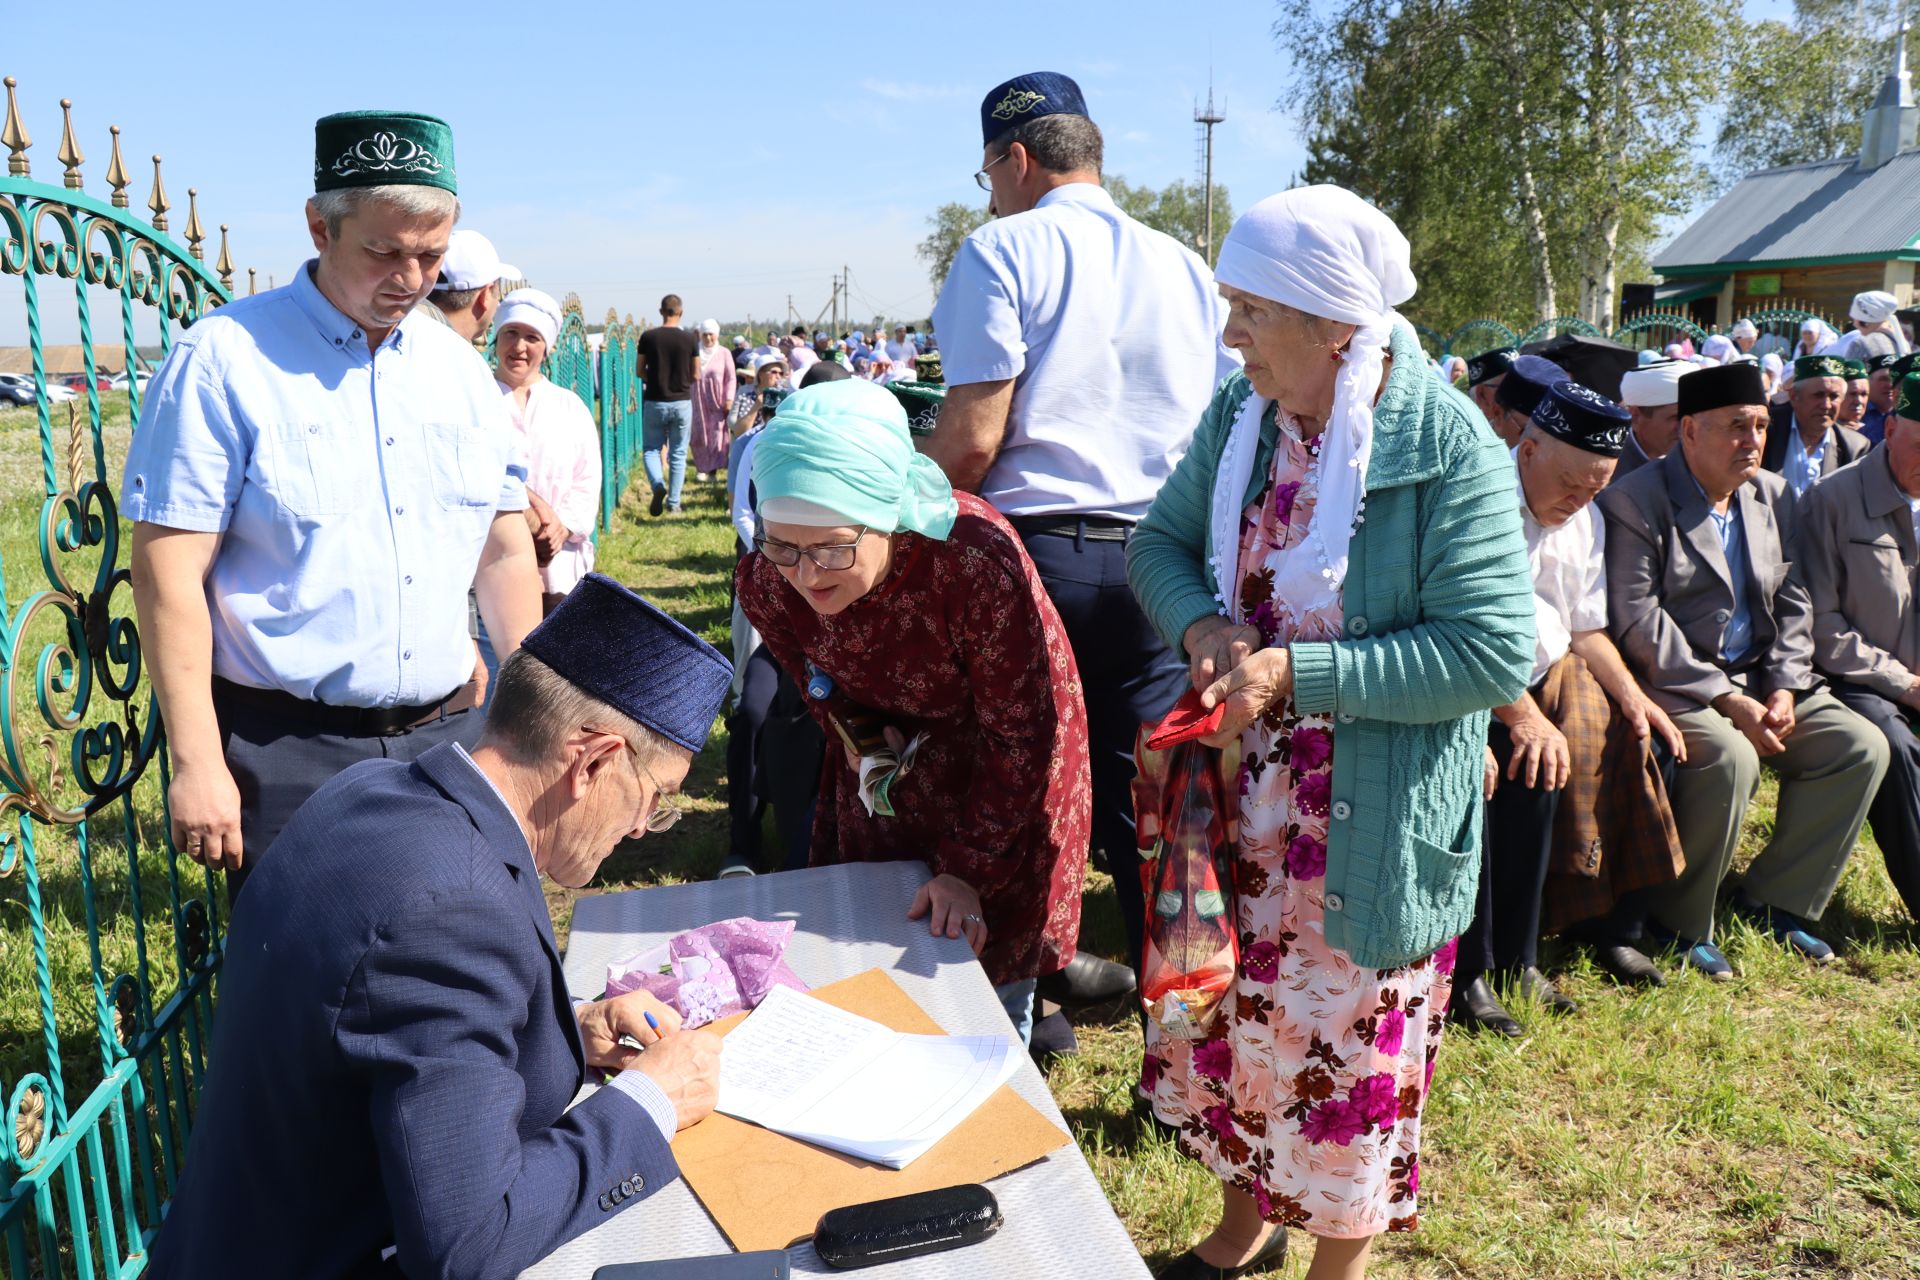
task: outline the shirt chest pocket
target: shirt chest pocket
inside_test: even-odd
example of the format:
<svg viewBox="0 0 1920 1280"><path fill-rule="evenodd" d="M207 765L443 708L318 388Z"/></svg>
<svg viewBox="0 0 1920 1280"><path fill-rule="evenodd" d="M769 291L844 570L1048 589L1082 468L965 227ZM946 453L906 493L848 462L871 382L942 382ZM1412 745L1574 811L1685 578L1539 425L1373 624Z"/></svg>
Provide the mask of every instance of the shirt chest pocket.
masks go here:
<svg viewBox="0 0 1920 1280"><path fill-rule="evenodd" d="M439 506L446 509L492 509L498 501L505 478L506 463L498 441L489 437L485 429L473 423L429 422L422 424L433 495Z"/></svg>
<svg viewBox="0 0 1920 1280"><path fill-rule="evenodd" d="M297 517L311 518L345 514L354 510L369 487L355 472L356 443L351 423L292 421L272 424L262 435L268 446L257 455L263 487L283 506Z"/></svg>

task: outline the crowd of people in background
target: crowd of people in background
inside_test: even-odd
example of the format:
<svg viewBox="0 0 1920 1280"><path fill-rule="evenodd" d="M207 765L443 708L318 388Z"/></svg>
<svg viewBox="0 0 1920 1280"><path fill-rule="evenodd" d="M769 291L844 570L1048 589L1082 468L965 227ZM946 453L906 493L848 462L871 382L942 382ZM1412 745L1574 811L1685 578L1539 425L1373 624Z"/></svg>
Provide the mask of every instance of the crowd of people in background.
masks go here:
<svg viewBox="0 0 1920 1280"><path fill-rule="evenodd" d="M926 330L724 334L668 293L638 345L648 517L681 513L689 484L723 483L736 543L731 662L593 567L602 462L588 406L540 375L562 312L457 218L450 130L434 117L352 112L320 121L309 226L317 255L289 286L225 306L181 336L152 383L125 467L136 601L173 754L169 817L181 851L227 874L236 907L212 1069L181 1188L152 1253L162 1277L244 1259L254 1274L340 1273L395 1250L408 1270L508 1274L673 1176L671 1137L712 1107L718 1045L630 998L567 1004L538 877L580 885L616 843L671 826L677 788L725 703L731 875L919 853L933 871L910 914L978 955L1018 1036L1041 1058L1076 1051L1064 1010L1133 992L1151 919L1133 789L1137 734L1195 696L1234 770L1229 902L1237 966L1220 1013L1197 1029L1144 1019L1137 1110L1221 1180L1218 1224L1159 1274L1199 1280L1278 1266L1295 1226L1316 1238L1312 1280L1363 1277L1374 1236L1419 1226L1422 1115L1449 1027L1520 1036L1514 1001L1577 1012L1541 964L1541 938L1560 934L1628 987L1735 975L1718 941L1729 914L1812 966L1836 957L1821 922L1869 821L1906 910L1920 913L1920 381L1910 324L1887 293L1860 294L1844 336L1813 320L1792 342L1749 325L1656 352L1503 349L1432 361L1399 311L1417 292L1406 239L1387 216L1341 187L1305 186L1258 201L1232 225L1214 265L1122 212L1102 187L1103 140L1074 81L1047 71L1001 83L982 101L979 183L995 216L962 244ZM256 1165L261 1134L296 1152L284 1097L336 1120L318 1157L327 1203L292 1207ZM1077 948L1089 865L1109 872L1128 941L1119 964ZM404 840L430 831L387 896L324 867ZM1740 877L1730 870L1765 764L1781 781L1772 835ZM587 1064L613 1071L612 1087L566 1111Z"/></svg>

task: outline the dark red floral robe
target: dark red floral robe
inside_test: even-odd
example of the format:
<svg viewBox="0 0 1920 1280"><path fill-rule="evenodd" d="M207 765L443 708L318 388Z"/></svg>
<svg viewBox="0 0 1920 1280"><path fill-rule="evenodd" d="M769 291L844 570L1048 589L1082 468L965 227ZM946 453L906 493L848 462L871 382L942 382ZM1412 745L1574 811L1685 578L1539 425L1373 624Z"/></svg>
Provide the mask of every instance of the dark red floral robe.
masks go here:
<svg viewBox="0 0 1920 1280"><path fill-rule="evenodd" d="M893 568L869 594L835 617L819 616L762 555L748 556L737 569L737 598L777 662L805 689L809 661L832 678L834 689L827 701L810 703L828 738L812 841L812 863L924 859L936 874L952 874L980 892L989 939L981 962L996 986L1055 972L1075 954L1091 819L1087 718L1078 670L1062 624L1017 536L998 513L972 494L958 494L960 516L945 542L905 531L895 536ZM837 709L875 711L910 736L926 734L912 769L892 787L896 817L869 816L827 716Z"/></svg>

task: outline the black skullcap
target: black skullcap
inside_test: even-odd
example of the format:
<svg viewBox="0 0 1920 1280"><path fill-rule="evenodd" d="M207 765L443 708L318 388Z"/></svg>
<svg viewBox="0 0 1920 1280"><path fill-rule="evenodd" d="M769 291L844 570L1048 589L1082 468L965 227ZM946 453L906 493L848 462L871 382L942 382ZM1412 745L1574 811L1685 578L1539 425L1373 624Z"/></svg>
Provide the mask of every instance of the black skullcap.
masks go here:
<svg viewBox="0 0 1920 1280"><path fill-rule="evenodd" d="M1677 405L1678 414L1683 417L1695 415L1722 407L1741 405L1766 406L1767 400L1763 377L1758 364L1735 363L1721 366L1705 366L1680 378Z"/></svg>
<svg viewBox="0 0 1920 1280"><path fill-rule="evenodd" d="M1491 350L1472 357L1467 361L1468 387L1477 386L1509 372L1519 354L1517 350L1509 347Z"/></svg>

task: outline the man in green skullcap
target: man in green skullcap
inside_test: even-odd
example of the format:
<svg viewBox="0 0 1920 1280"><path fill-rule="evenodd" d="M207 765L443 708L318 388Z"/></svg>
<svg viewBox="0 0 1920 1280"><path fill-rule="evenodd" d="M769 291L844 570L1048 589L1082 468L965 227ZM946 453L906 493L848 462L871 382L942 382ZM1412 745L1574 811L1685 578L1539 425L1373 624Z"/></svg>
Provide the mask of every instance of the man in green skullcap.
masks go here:
<svg viewBox="0 0 1920 1280"><path fill-rule="evenodd" d="M1882 730L1891 761L1867 814L1891 880L1911 915L1920 920L1920 742L1914 727L1920 720L1920 615L1914 607L1913 583L1920 555L1920 376L1909 375L1901 382L1895 411L1886 416L1884 442L1859 463L1815 487L1795 514L1791 576L1805 586L1811 604L1814 669L1830 682L1835 697Z"/></svg>
<svg viewBox="0 0 1920 1280"><path fill-rule="evenodd" d="M1762 461L1763 468L1781 474L1796 495L1802 494L1821 478L1863 456L1872 446L1857 430L1839 423L1840 411L1849 391L1847 361L1832 355L1804 355L1795 360L1787 404L1772 407Z"/></svg>
<svg viewBox="0 0 1920 1280"><path fill-rule="evenodd" d="M1837 426L1860 432L1863 427L1870 389L1869 373L1866 364L1861 360L1849 358L1844 361L1844 377L1847 389L1836 417Z"/></svg>
<svg viewBox="0 0 1920 1280"><path fill-rule="evenodd" d="M177 845L197 861L229 871L232 892L306 797L346 766L374 756L411 760L437 743L477 738L483 675L466 623L469 583L502 659L540 618L539 577L525 510L525 470L502 397L481 357L451 329L411 313L437 279L459 211L451 129L432 115L358 111L324 117L315 125L315 188L305 212L316 254L285 287L223 305L182 334L148 388L127 458L122 505L134 525L132 571L139 621L173 757L168 806Z"/></svg>

